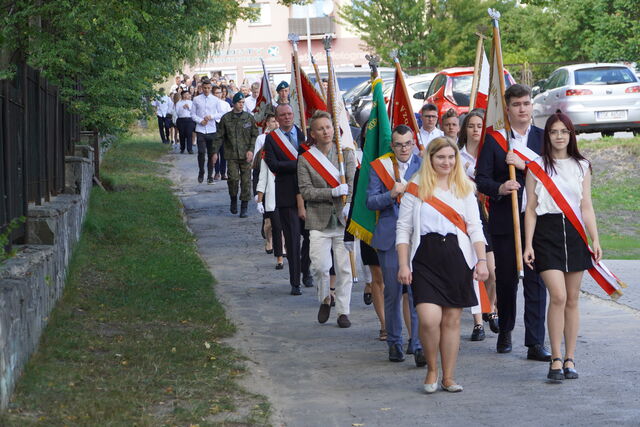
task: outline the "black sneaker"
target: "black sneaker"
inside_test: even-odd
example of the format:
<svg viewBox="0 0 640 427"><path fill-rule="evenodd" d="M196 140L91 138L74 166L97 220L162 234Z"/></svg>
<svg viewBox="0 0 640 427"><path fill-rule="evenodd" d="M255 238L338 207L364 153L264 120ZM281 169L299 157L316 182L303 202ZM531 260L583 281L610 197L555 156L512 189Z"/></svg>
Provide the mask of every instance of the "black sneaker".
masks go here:
<svg viewBox="0 0 640 427"><path fill-rule="evenodd" d="M201 183L202 183L204 179L204 175L203 173L199 173L198 178L198 182Z"/></svg>
<svg viewBox="0 0 640 427"><path fill-rule="evenodd" d="M212 177L208 177L207 179L207 183L209 184L213 184L214 183L214 179Z"/></svg>

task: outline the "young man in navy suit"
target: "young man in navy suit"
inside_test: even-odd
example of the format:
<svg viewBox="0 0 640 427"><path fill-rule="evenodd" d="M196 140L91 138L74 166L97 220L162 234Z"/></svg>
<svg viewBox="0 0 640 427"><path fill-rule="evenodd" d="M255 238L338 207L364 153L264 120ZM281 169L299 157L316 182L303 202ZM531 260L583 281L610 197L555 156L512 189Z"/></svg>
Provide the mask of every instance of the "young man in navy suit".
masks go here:
<svg viewBox="0 0 640 427"><path fill-rule="evenodd" d="M512 208L510 193L517 191L520 215L521 235L523 234L523 194L526 163L514 153L507 153L491 135L487 135L476 167L476 182L478 190L490 197L489 218L489 227L496 261L496 288L500 330L497 342L497 353L507 353L512 351L511 332L515 325L517 289L519 280L516 266ZM528 348L527 358L533 360L550 361L550 353L544 346L545 328L546 289L542 280L536 272L525 267L523 284L525 305L524 310L525 336L525 344ZM505 93L508 119L512 129L509 138L514 149L525 146L537 153L541 153L543 142L543 130L532 125L531 118L533 108L530 88L524 85L516 84L508 88ZM516 180L510 180L508 170L510 163L516 167Z"/></svg>
<svg viewBox="0 0 640 427"><path fill-rule="evenodd" d="M400 204L399 199L402 195L411 176L419 169L421 158L412 152L415 145L413 132L407 125L399 125L393 130L391 146L393 153L385 154L370 164L372 165L367 192L367 209L380 211L378 222L374 231L371 246L376 249L383 274L384 286L385 326L388 335L387 342L389 349L389 360L393 362L405 361L402 346L402 325L403 285L398 282L397 276L399 267L396 246L396 226ZM411 332L409 352L413 352L416 366L421 367L426 366L426 360L419 340L417 316L412 300L411 289L407 287L411 317ZM397 161L398 179L395 178L393 160Z"/></svg>

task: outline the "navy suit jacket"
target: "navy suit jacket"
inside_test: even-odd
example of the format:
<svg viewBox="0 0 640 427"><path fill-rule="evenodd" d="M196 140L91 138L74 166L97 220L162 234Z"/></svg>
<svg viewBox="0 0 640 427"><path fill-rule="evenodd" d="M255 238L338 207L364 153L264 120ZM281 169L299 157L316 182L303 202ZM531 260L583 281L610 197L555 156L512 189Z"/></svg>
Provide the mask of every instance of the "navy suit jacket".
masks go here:
<svg viewBox="0 0 640 427"><path fill-rule="evenodd" d="M487 135L477 162L475 182L479 191L490 197L489 216L489 232L496 235L513 234L513 220L511 202L511 197L499 195L498 190L501 184L509 180L508 166L505 162L506 153L492 136ZM526 147L541 155L544 130L531 125ZM521 187L518 193L518 203L521 207L525 178L525 173L516 168L516 178Z"/></svg>
<svg viewBox="0 0 640 427"><path fill-rule="evenodd" d="M396 231L396 227L399 211L399 204L396 199L391 198L390 193L387 189L378 175L373 168L371 168L367 192L367 198L366 205L368 209L379 211L379 218L371 242L371 246L376 249L385 251L395 249ZM418 155L413 155L404 176L405 180L409 181L413 174L419 170L421 159Z"/></svg>
<svg viewBox="0 0 640 427"><path fill-rule="evenodd" d="M297 176L297 160L290 160L275 141L270 132L266 137L263 151L265 162L269 168L275 175L275 185L276 207L280 208L290 207L288 208L297 207L296 196L299 192ZM298 127L294 126L297 132L298 142L298 152L300 156L304 151L302 145L305 141L304 135Z"/></svg>

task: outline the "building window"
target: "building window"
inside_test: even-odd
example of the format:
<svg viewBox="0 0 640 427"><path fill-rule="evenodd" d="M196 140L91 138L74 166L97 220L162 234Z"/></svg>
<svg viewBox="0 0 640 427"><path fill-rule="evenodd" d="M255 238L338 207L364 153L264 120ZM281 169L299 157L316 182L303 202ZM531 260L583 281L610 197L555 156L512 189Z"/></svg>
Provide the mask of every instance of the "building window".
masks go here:
<svg viewBox="0 0 640 427"><path fill-rule="evenodd" d="M253 3L248 6L259 10L259 15L254 19L250 21L249 26L264 26L271 25L271 11L269 3Z"/></svg>

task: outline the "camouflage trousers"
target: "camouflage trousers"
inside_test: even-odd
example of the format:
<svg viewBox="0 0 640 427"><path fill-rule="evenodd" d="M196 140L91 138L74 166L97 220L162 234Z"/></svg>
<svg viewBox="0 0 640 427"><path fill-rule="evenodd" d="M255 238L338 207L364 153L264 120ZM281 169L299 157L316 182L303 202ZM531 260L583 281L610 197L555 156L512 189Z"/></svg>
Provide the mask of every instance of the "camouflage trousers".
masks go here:
<svg viewBox="0 0 640 427"><path fill-rule="evenodd" d="M240 201L249 201L251 198L252 189L251 174L251 170L252 164L247 162L245 159L227 159L227 174L228 178L227 182L228 186L229 194L232 199L237 198L238 194L238 187L240 184Z"/></svg>

